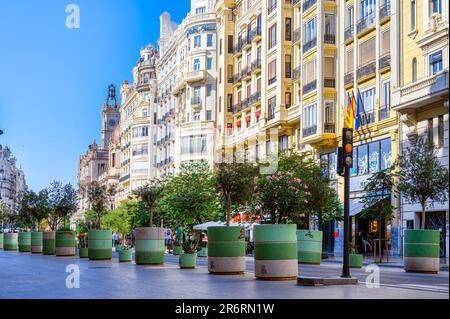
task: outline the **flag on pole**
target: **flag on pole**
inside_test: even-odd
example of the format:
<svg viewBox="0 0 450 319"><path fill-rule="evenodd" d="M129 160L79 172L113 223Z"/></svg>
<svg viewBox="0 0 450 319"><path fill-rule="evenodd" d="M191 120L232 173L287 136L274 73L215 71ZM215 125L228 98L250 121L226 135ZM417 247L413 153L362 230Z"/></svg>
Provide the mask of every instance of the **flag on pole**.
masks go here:
<svg viewBox="0 0 450 319"><path fill-rule="evenodd" d="M356 110L355 129L356 130L358 130L361 125L361 116L364 115L365 121L366 122L362 124L366 124L367 122L367 116L359 89L358 87L357 92L357 100L356 105L357 103Z"/></svg>
<svg viewBox="0 0 450 319"><path fill-rule="evenodd" d="M355 124L355 117L356 109L354 96L351 97L349 93L348 94L348 103L346 109L345 120L344 127L353 129Z"/></svg>

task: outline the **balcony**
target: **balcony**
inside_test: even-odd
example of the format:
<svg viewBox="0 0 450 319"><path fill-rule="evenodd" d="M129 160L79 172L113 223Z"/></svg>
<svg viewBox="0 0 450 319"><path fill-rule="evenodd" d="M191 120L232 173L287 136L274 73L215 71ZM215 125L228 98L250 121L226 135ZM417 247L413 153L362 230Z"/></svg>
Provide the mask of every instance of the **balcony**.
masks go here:
<svg viewBox="0 0 450 319"><path fill-rule="evenodd" d="M240 72L238 73L233 75L233 84L236 85L236 84L241 85L242 78L241 74L243 73Z"/></svg>
<svg viewBox="0 0 450 319"><path fill-rule="evenodd" d="M275 107L273 106L269 106L268 109L268 120L271 120L275 118Z"/></svg>
<svg viewBox="0 0 450 319"><path fill-rule="evenodd" d="M275 78L277 77L274 77L268 80L268 85L271 85L275 83L277 79Z"/></svg>
<svg viewBox="0 0 450 319"><path fill-rule="evenodd" d="M317 38L314 38L309 41L305 43L304 42L303 49L303 53L305 53L311 49L316 46L317 42Z"/></svg>
<svg viewBox="0 0 450 319"><path fill-rule="evenodd" d="M301 66L299 66L293 69L293 81L297 81L300 80L301 74Z"/></svg>
<svg viewBox="0 0 450 319"><path fill-rule="evenodd" d="M205 81L207 78L207 71L205 70L197 70L189 72L188 72L185 79L187 83L192 83L201 81Z"/></svg>
<svg viewBox="0 0 450 319"><path fill-rule="evenodd" d="M230 76L232 77L227 77L227 83L233 84L234 83L233 80L233 75Z"/></svg>
<svg viewBox="0 0 450 319"><path fill-rule="evenodd" d="M242 111L242 106L241 102L239 102L234 105L233 106L233 114L235 114Z"/></svg>
<svg viewBox="0 0 450 319"><path fill-rule="evenodd" d="M440 101L448 101L449 77L449 71L447 69L438 73L418 80L395 90L392 95L393 103L393 110L401 112L404 111L417 109L423 106L431 104Z"/></svg>
<svg viewBox="0 0 450 319"><path fill-rule="evenodd" d="M379 113L379 120L383 120L389 118L390 116L390 105L388 104L381 107L380 106Z"/></svg>
<svg viewBox="0 0 450 319"><path fill-rule="evenodd" d="M251 72L260 72L261 70L261 59L257 59L257 60L252 62L251 65Z"/></svg>
<svg viewBox="0 0 450 319"><path fill-rule="evenodd" d="M247 99L243 99L241 103L242 109L243 110L245 110L249 105L249 98L245 98Z"/></svg>
<svg viewBox="0 0 450 319"><path fill-rule="evenodd" d="M357 69L356 74L357 80L360 81L370 77L373 75L375 75L376 69L376 61L372 61L370 62L365 64Z"/></svg>
<svg viewBox="0 0 450 319"><path fill-rule="evenodd" d="M256 31L255 28L252 32L252 41L256 42L260 40L261 38L261 33L262 29L261 26L257 26Z"/></svg>
<svg viewBox="0 0 450 319"><path fill-rule="evenodd" d="M335 88L335 79L333 78L324 78L324 87L327 88Z"/></svg>
<svg viewBox="0 0 450 319"><path fill-rule="evenodd" d="M344 41L346 42L350 40L353 40L354 32L354 28L353 23L352 25L347 27L344 32Z"/></svg>
<svg viewBox="0 0 450 319"><path fill-rule="evenodd" d="M252 42L252 32L249 32L245 38L244 37L243 45L243 49L247 50L247 49L251 48Z"/></svg>
<svg viewBox="0 0 450 319"><path fill-rule="evenodd" d="M335 34L324 34L324 43L327 44L335 44Z"/></svg>
<svg viewBox="0 0 450 319"><path fill-rule="evenodd" d="M375 23L376 19L375 16L375 12L372 13L360 19L357 24L357 33L360 34L364 32L369 31L370 29L375 27Z"/></svg>
<svg viewBox="0 0 450 319"><path fill-rule="evenodd" d="M353 85L354 78L354 74L353 72L349 72L344 75L344 84L345 86L349 86Z"/></svg>
<svg viewBox="0 0 450 319"><path fill-rule="evenodd" d="M374 111L370 111L372 112L361 113L358 115L361 127L375 122L375 113Z"/></svg>
<svg viewBox="0 0 450 319"><path fill-rule="evenodd" d="M236 56L238 56L242 55L243 42L242 39L239 39L238 43L234 46L233 50L233 54Z"/></svg>
<svg viewBox="0 0 450 319"><path fill-rule="evenodd" d="M315 80L303 86L303 90L302 94L305 95L313 91L317 88L317 80Z"/></svg>
<svg viewBox="0 0 450 319"><path fill-rule="evenodd" d="M390 69L390 65L391 61L390 53L387 53L379 58L379 70L382 71Z"/></svg>
<svg viewBox="0 0 450 319"><path fill-rule="evenodd" d="M305 128L304 127L302 131L303 135L303 138L313 135L317 133L317 125L313 125L313 126Z"/></svg>
<svg viewBox="0 0 450 319"><path fill-rule="evenodd" d="M299 42L301 38L301 30L302 29L298 28L293 31L293 44L295 44Z"/></svg>
<svg viewBox="0 0 450 319"><path fill-rule="evenodd" d="M336 130L335 129L335 123L329 122L331 123L324 123L324 133L335 134Z"/></svg>
<svg viewBox="0 0 450 319"><path fill-rule="evenodd" d="M290 79L292 78L292 68L290 62L288 66L287 64L285 67L285 78Z"/></svg>
<svg viewBox="0 0 450 319"><path fill-rule="evenodd" d="M261 92L257 92L253 94L250 97L249 101L250 105L260 105L261 103Z"/></svg>
<svg viewBox="0 0 450 319"><path fill-rule="evenodd" d="M317 0L307 0L305 1L304 1L302 6L303 10L303 12L305 12L315 4L316 4Z"/></svg>
<svg viewBox="0 0 450 319"><path fill-rule="evenodd" d="M268 10L268 15L269 15L276 10L277 1L273 1L272 4L273 5L269 7Z"/></svg>
<svg viewBox="0 0 450 319"><path fill-rule="evenodd" d="M191 107L196 110L201 109L202 105L202 102L200 97L193 97L195 98L191 98Z"/></svg>
<svg viewBox="0 0 450 319"><path fill-rule="evenodd" d="M387 21L390 17L391 11L390 4L390 0L386 1L385 2L380 8L379 13L379 18L380 22L382 22Z"/></svg>
<svg viewBox="0 0 450 319"><path fill-rule="evenodd" d="M247 80L248 77L251 77L251 67L246 67L248 66L244 67L241 71L241 75L243 80Z"/></svg>
<svg viewBox="0 0 450 319"><path fill-rule="evenodd" d="M292 3L293 7L295 7L300 4L300 0L291 0L291 5Z"/></svg>

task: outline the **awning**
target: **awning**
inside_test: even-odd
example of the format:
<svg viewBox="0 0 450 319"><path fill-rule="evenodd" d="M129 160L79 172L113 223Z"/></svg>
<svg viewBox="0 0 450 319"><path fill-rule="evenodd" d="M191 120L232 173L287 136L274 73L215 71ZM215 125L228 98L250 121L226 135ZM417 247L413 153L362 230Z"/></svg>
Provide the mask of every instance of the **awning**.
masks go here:
<svg viewBox="0 0 450 319"><path fill-rule="evenodd" d="M236 122L236 126L239 127L241 127L241 120L240 120Z"/></svg>
<svg viewBox="0 0 450 319"><path fill-rule="evenodd" d="M260 117L261 113L261 109L259 109L255 111L255 115L256 117Z"/></svg>
<svg viewBox="0 0 450 319"><path fill-rule="evenodd" d="M248 116L246 116L245 120L247 121L245 122L250 122L251 121L251 117L249 114Z"/></svg>
<svg viewBox="0 0 450 319"><path fill-rule="evenodd" d="M349 214L350 216L354 216L360 213L361 212L364 205L364 203L360 202L360 198L356 198L354 199L350 199L350 205Z"/></svg>
<svg viewBox="0 0 450 319"><path fill-rule="evenodd" d="M222 222L218 221L218 222L217 222L212 221L197 225L196 225L192 228L195 230L207 230L208 227L217 226L222 226L226 223Z"/></svg>

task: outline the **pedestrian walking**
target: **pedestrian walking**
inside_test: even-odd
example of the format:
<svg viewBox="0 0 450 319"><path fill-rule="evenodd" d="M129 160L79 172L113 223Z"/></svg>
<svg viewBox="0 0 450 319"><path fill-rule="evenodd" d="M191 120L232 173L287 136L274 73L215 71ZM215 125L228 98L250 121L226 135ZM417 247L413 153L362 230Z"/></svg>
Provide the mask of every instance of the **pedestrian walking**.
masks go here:
<svg viewBox="0 0 450 319"><path fill-rule="evenodd" d="M169 226L170 225L166 225L165 232L165 244L167 247L168 253L171 254L172 252L172 232Z"/></svg>

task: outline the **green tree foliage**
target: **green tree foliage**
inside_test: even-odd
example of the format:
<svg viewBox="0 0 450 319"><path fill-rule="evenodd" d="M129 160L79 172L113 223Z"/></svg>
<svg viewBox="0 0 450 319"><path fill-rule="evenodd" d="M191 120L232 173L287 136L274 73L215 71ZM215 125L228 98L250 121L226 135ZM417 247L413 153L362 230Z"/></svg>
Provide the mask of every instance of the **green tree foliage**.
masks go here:
<svg viewBox="0 0 450 319"><path fill-rule="evenodd" d="M18 216L15 212L10 209L9 209L7 205L1 201L0 202L0 218L1 226L0 232L4 231L3 230L3 225L7 223L11 232L11 227L13 227L16 221Z"/></svg>
<svg viewBox="0 0 450 319"><path fill-rule="evenodd" d="M200 224L212 219L218 209L218 200L214 189L215 183L214 176L206 161L197 162L185 163L181 165L179 174L171 178L164 189L163 196L160 203L160 209L165 211L169 219L185 225L190 228L196 224Z"/></svg>
<svg viewBox="0 0 450 319"><path fill-rule="evenodd" d="M82 187L82 191L86 191L87 195L87 200L90 206L91 213L87 214L86 220L90 222L91 227L97 229L101 229L102 225L102 218L107 212L113 200L116 190L114 186L110 187L103 185L96 181L93 181L83 188Z"/></svg>
<svg viewBox="0 0 450 319"><path fill-rule="evenodd" d="M258 167L255 165L248 163L238 163L233 161L232 163L221 163L216 165L215 170L216 189L220 196L222 205L226 213L226 218L227 226L229 226L233 209L237 210L246 206L250 206L257 185Z"/></svg>
<svg viewBox="0 0 450 319"><path fill-rule="evenodd" d="M77 193L70 183L63 185L61 182L53 181L48 188L44 189L41 194L44 207L48 212L47 219L48 224L51 230L54 231L61 227L66 228L69 219L77 209Z"/></svg>
<svg viewBox="0 0 450 319"><path fill-rule="evenodd" d="M423 137L419 137L416 142L412 143L397 160L398 172L398 190L405 198L410 203L420 203L422 210L422 229L425 228L425 213L427 202L433 207L433 202L443 203L448 199L449 184L449 171L440 161L437 156L437 148L432 144L427 142Z"/></svg>
<svg viewBox="0 0 450 319"><path fill-rule="evenodd" d="M158 201L161 197L166 184L166 180L160 179L154 179L145 185L133 191L133 195L135 195L145 206L148 213L148 225L153 228L154 223L154 219L155 207Z"/></svg>
<svg viewBox="0 0 450 319"><path fill-rule="evenodd" d="M48 217L49 212L47 206L47 192L43 191L36 193L30 190L28 190L19 195L19 212L18 223L21 228L28 228L37 229L41 221Z"/></svg>

